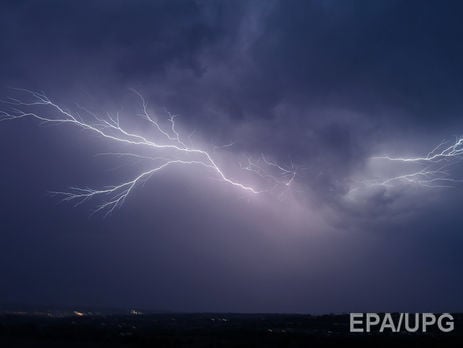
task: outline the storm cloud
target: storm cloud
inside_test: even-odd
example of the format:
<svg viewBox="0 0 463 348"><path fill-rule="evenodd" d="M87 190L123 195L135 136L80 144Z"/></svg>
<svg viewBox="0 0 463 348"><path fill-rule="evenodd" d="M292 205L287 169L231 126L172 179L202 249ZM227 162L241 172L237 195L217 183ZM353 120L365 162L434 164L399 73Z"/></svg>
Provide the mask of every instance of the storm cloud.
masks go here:
<svg viewBox="0 0 463 348"><path fill-rule="evenodd" d="M0 123L0 212L0 300L6 304L84 305L188 311L279 312L405 311L463 311L461 269L462 218L459 209L463 192L461 183L446 189L410 186L366 188L360 184L390 170L370 160L373 155L416 156L428 153L436 144L462 134L463 59L461 5L456 2L350 1L57 1L3 1L0 7L0 63L1 100L16 93L10 86L42 91L65 107L75 108L76 102L101 113L121 111L131 121L138 106L130 88L140 91L156 114L175 113L181 129L210 145L234 144L224 152L235 157L266 155L282 165L294 164L298 169L294 188L288 196L251 200L213 181L200 169L187 172L169 169L150 180L110 217L89 216L90 203L75 208L46 194L52 190L61 190L73 185L99 186L118 183L117 164L93 155L111 150L111 145L69 127L40 127L29 119ZM451 172L458 177L458 165Z"/></svg>

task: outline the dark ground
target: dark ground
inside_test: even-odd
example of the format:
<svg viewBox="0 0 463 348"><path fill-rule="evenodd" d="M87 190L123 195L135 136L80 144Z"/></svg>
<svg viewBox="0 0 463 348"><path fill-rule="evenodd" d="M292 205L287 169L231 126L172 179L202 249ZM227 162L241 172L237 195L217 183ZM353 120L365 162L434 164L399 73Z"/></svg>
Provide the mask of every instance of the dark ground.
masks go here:
<svg viewBox="0 0 463 348"><path fill-rule="evenodd" d="M92 313L81 316L71 313L52 313L48 312L32 313L4 313L0 315L0 347L160 347L333 347L345 345L376 347L463 347L463 314L455 314L455 330L451 333L432 332L425 334L349 334L349 315L325 315L321 316L265 314L224 314L216 313L194 314L149 314L137 315Z"/></svg>

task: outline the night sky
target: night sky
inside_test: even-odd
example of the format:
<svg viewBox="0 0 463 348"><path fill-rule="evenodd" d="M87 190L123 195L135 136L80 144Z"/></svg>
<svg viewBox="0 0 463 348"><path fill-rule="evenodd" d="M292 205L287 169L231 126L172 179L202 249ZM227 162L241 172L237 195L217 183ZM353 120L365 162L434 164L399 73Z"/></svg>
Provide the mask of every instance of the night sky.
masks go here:
<svg viewBox="0 0 463 348"><path fill-rule="evenodd" d="M0 122L0 305L88 306L180 311L280 312L320 313L358 311L463 311L463 213L463 165L454 162L444 173L455 180L439 187L399 180L387 185L377 185L393 176L420 170L419 165L371 159L376 156L423 157L444 139L452 143L463 134L463 6L457 1L140 1L104 0L95 1L7 0L0 3L0 99L27 98L17 87L41 92L73 112L80 104L100 115L119 112L130 129L153 135L136 115L141 105L132 88L144 95L150 109L165 125L169 113L175 114L179 132L212 154L230 176L252 186L260 184L235 164L263 154L286 169L292 164L298 171L289 188L253 194L223 182L205 168L190 166L167 167L136 188L122 205L108 215L92 213L99 202L92 199L76 207L49 193L74 186L100 188L129 179L137 169L137 161L95 155L115 151L125 152L127 147L70 125L42 124L30 118ZM48 116L46 108L32 107L34 111ZM2 103L0 110L11 110L9 103Z"/></svg>

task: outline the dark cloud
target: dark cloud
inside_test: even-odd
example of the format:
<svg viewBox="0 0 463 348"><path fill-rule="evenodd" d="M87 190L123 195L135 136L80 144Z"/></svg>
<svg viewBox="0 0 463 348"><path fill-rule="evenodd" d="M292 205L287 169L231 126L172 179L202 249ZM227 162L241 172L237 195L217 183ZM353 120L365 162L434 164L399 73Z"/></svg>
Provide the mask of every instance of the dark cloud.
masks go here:
<svg viewBox="0 0 463 348"><path fill-rule="evenodd" d="M213 186L201 170L190 173L167 171L138 190L122 209L107 219L88 216L89 206L58 205L46 192L74 185L100 186L116 182L131 170L107 170L116 164L93 154L112 150L110 146L86 134L68 128L38 127L26 120L0 124L1 163L0 186L0 270L3 275L0 297L7 303L83 304L113 306L143 306L162 309L212 311L300 311L314 312L364 310L456 311L462 308L461 292L463 285L458 274L462 261L456 246L461 245L460 189L425 190L410 188L352 190L361 181L383 169L368 158L386 151L409 155L425 153L441 140L460 133L463 90L460 3L381 1L367 3L359 1L249 1L245 2L193 1L46 1L3 1L0 7L0 80L3 96L11 95L10 86L40 90L72 109L77 102L97 111L125 111L130 122L137 106L128 88L137 88L160 115L166 109L179 115L180 127L204 143L219 145L236 142L227 152L230 158L263 153L282 164L299 166L294 194L285 201L270 197L250 202L221 185Z"/></svg>

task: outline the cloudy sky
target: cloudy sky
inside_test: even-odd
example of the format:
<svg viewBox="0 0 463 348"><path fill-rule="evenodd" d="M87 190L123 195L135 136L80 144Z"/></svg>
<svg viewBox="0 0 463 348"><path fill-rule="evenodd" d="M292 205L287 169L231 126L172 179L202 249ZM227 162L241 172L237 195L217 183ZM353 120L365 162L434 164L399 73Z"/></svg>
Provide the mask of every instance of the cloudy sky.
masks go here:
<svg viewBox="0 0 463 348"><path fill-rule="evenodd" d="M117 144L90 131L64 124L44 124L28 117L0 122L0 304L71 306L134 307L157 310L253 312L463 311L462 244L463 169L457 156L442 161L405 162L374 158L380 156L407 158L424 157L444 140L434 155L454 144L463 132L463 59L461 7L457 2L419 1L108 1L4 1L0 4L0 87L3 116L19 112L9 97L30 102L31 95L11 87L40 91L72 114L87 110L104 117L118 113L125 127L154 141L166 140L138 116L142 107L134 89L144 96L149 113L169 132L168 114L175 114L176 128L189 147L208 151L229 179L260 191L256 195L226 182L203 166L168 166L134 188L124 203L110 214L92 213L105 198L91 199L76 207L49 192L78 187L103 188L125 182L146 169L146 163L122 156L97 156L107 152L133 152L131 145ZM23 108L47 118L60 117L41 104ZM155 149L147 149L143 155L164 156ZM249 170L250 162L259 166L258 174Z"/></svg>

